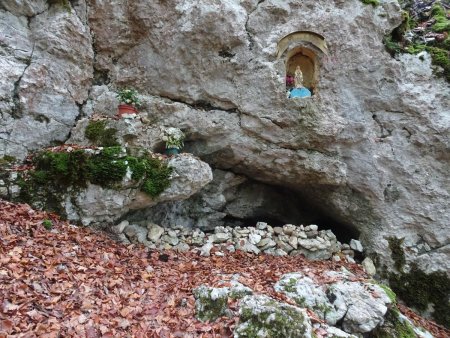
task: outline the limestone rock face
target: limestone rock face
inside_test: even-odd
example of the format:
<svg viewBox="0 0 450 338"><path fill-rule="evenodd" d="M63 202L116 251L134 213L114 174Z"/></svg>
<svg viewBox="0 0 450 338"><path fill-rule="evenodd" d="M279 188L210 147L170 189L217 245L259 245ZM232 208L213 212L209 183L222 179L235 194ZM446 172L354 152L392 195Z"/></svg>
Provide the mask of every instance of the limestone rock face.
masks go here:
<svg viewBox="0 0 450 338"><path fill-rule="evenodd" d="M2 29L0 49L0 83L0 109L2 116L0 123L0 154L6 154L21 158L25 157L29 151L48 146L54 142L64 142L80 113L81 108L88 97L88 92L92 84L94 55L91 36L89 28L80 18L73 8L70 13L66 8L56 4L49 6L47 1L16 0L3 2L0 6L0 20Z"/></svg>
<svg viewBox="0 0 450 338"><path fill-rule="evenodd" d="M383 37L401 23L401 12L397 0L383 0L378 7L366 6L359 0L254 1L178 0L161 2L147 1L104 1L80 0L70 12L59 5L48 6L46 1L14 0L0 3L1 42L0 53L0 155L9 154L23 159L28 151L69 139L70 130L79 116L97 113L115 115L114 89L126 86L135 87L141 92L144 105L140 108L142 119L150 122L123 131L123 142L156 150L162 146L159 134L159 126L178 126L187 134L185 151L193 152L215 168L273 186L287 188L313 205L317 213L360 231L360 240L367 253L378 253L382 263L392 266L387 237L404 238L404 249L408 263L415 261L426 271L450 271L448 255L450 222L448 180L449 164L450 92L448 83L432 74L429 56L403 56L395 60L386 52L382 43ZM328 46L328 56L321 58L317 85L313 97L303 100L287 100L285 88L285 55L277 59L277 44L284 36L299 30L313 31L324 36ZM224 202L219 192L197 217L207 224L222 220L225 214L243 215L237 204L228 211L210 207ZM83 139L76 126L70 140ZM188 223L194 218L186 213L177 216ZM426 244L429 249L423 253L419 247Z"/></svg>

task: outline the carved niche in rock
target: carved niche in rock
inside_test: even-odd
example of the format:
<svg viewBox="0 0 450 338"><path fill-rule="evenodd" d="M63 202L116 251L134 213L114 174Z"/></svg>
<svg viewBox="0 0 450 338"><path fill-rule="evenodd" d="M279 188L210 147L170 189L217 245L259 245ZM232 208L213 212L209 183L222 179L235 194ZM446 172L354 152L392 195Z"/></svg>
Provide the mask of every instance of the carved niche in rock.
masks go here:
<svg viewBox="0 0 450 338"><path fill-rule="evenodd" d="M288 98L299 98L311 96L316 92L317 85L319 77L320 65L322 56L327 54L327 48L325 38L321 35L317 33L308 31L297 31L284 37L278 42L277 49L277 59L284 58L285 62L286 88Z"/></svg>

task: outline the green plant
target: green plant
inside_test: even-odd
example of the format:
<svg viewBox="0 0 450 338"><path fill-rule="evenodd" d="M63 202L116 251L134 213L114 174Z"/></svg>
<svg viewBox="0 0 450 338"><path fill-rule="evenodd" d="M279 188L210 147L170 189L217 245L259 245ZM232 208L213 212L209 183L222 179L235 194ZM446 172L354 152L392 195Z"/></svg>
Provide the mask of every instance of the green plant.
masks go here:
<svg viewBox="0 0 450 338"><path fill-rule="evenodd" d="M47 0L47 3L50 5L60 5L69 13L71 13L72 9L69 0Z"/></svg>
<svg viewBox="0 0 450 338"><path fill-rule="evenodd" d="M373 7L377 7L380 3L379 4L379 0L361 0L364 4L368 5L372 5Z"/></svg>
<svg viewBox="0 0 450 338"><path fill-rule="evenodd" d="M48 219L46 219L42 222L42 226L43 225L45 229L50 230L52 229L53 225L52 221Z"/></svg>
<svg viewBox="0 0 450 338"><path fill-rule="evenodd" d="M5 166L10 165L16 161L16 158L12 156L6 155L4 155L4 156L0 158L0 166Z"/></svg>
<svg viewBox="0 0 450 338"><path fill-rule="evenodd" d="M174 148L178 149L182 149L184 146L184 141L185 137L184 133L178 128L171 127L162 129L162 133L161 136L163 141L165 141L167 149Z"/></svg>
<svg viewBox="0 0 450 338"><path fill-rule="evenodd" d="M37 184L44 184L44 181L49 181L53 186L58 185L65 187L69 186L82 187L86 186L86 178L88 175L88 167L89 157L84 150L76 150L72 152L54 152L46 151L42 152L35 157L33 161L35 165L36 170L30 174Z"/></svg>
<svg viewBox="0 0 450 338"><path fill-rule="evenodd" d="M138 93L136 90L132 89L124 88L126 89L122 89L117 92L117 97L121 103L128 104L134 106L140 106L141 103L138 97Z"/></svg>
<svg viewBox="0 0 450 338"><path fill-rule="evenodd" d="M432 27L433 31L438 32L442 32L450 30L450 21L448 18L447 20L447 15L446 11L443 6L437 3L433 5L431 12L431 17L436 21L434 25Z"/></svg>
<svg viewBox="0 0 450 338"><path fill-rule="evenodd" d="M89 121L89 123L85 130L85 134L86 138L90 140L94 145L107 147L118 146L119 144L116 137L117 129L113 128L106 128L107 120L100 120L98 121Z"/></svg>

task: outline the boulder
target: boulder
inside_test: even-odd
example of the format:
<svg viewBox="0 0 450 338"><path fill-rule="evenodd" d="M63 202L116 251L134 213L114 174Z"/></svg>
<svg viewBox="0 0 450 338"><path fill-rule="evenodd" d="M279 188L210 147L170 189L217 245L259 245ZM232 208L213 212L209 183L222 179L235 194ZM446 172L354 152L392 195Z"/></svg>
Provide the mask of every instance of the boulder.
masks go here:
<svg viewBox="0 0 450 338"><path fill-rule="evenodd" d="M311 323L305 310L288 304L279 302L271 298L264 295L257 295L253 296L246 296L241 300L239 312L239 322L234 332L234 337L259 337L266 338L275 337L296 338L300 337L307 338L313 337Z"/></svg>
<svg viewBox="0 0 450 338"><path fill-rule="evenodd" d="M352 282L347 278L352 275L332 272L329 276L337 279L338 281L324 285L320 285L310 278L300 273L292 273L284 275L274 286L276 291L281 292L294 301L300 306L306 307L312 310L321 318L331 325L342 322L342 329L348 333L355 334L359 334L371 332L379 325L383 323L388 307L393 302L383 289L378 285L367 282Z"/></svg>
<svg viewBox="0 0 450 338"><path fill-rule="evenodd" d="M213 321L222 316L230 314L231 312L228 307L228 299L234 299L232 300L240 299L245 296L253 294L252 290L233 279L227 283L231 285L228 287L223 287L215 288L202 285L194 289L193 293L196 300L195 304L196 308L196 317L202 321Z"/></svg>

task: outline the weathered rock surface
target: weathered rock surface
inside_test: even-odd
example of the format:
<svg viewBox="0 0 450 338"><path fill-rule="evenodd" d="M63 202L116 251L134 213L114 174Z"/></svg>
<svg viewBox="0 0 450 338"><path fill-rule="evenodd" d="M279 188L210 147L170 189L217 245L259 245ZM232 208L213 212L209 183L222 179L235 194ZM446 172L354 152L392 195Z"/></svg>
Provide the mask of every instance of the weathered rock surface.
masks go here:
<svg viewBox="0 0 450 338"><path fill-rule="evenodd" d="M148 208L162 202L182 200L199 191L212 180L212 171L209 165L191 154L183 154L170 158L167 162L168 166L172 167L173 171L169 179L169 186L158 196L153 198L141 191L138 183L132 179L129 170L120 183L113 187L105 187L87 182L86 188L70 187L54 193L53 199L58 209L62 210L70 221L78 221L86 225L97 225L106 223L110 224L114 223L123 216L127 214L130 209ZM8 172L0 172L0 198L17 198L21 190L20 183L22 178L16 171L12 170ZM116 233L123 233L131 222L123 221L110 229ZM150 227L150 240L158 240L156 231ZM38 207L44 207L44 201L40 201L33 198L32 202ZM88 149L84 151L99 152L101 151ZM126 155L125 148L122 148L122 155ZM142 237L132 237L134 241Z"/></svg>
<svg viewBox="0 0 450 338"><path fill-rule="evenodd" d="M170 186L166 189L156 198L151 198L146 194L142 192L138 192L129 206L130 209L138 209L147 208L162 202L183 200L188 198L199 191L213 179L211 167L206 163L191 154L184 154L180 154L169 159L167 163L173 170L171 177Z"/></svg>
<svg viewBox="0 0 450 338"><path fill-rule="evenodd" d="M18 158L24 158L28 152L47 146L55 142L65 142L80 113L80 108L88 100L88 92L92 84L94 56L90 29L78 16L76 11L69 12L60 5L56 4L49 6L47 1L23 1L8 1L0 3L0 16L2 39L0 46L0 72L1 76L0 95L0 109L2 116L0 123L0 153L14 156Z"/></svg>
<svg viewBox="0 0 450 338"><path fill-rule="evenodd" d="M298 273L285 274L275 285L275 290L284 293L300 306L309 308L315 312L319 317L327 321L328 324L333 325L341 321L343 330L349 333L358 334L370 332L383 323L388 307L392 302L389 297L382 288L377 285L369 283L351 281L351 274L346 274L330 272L330 277L334 277L339 279L338 281L320 286L310 278Z"/></svg>
<svg viewBox="0 0 450 338"><path fill-rule="evenodd" d="M215 288L202 285L194 289L193 293L196 300L196 315L199 320L206 321L213 321L222 316L230 314L230 310L228 308L228 299L232 299L235 300L240 299L247 295L251 295L254 291L233 279L227 283L231 285L227 287L221 287Z"/></svg>
<svg viewBox="0 0 450 338"><path fill-rule="evenodd" d="M268 338L277 336L289 338L299 337L312 338L312 326L305 310L288 304L279 302L269 297L262 295L256 295L254 296L246 296L241 300L239 313L240 321L234 332L234 337L264 337Z"/></svg>
<svg viewBox="0 0 450 338"><path fill-rule="evenodd" d="M329 337L352 338L365 336L376 337L433 337L430 333L412 324L410 320L398 311L395 301L390 299L384 288L392 293L386 286L381 287L368 281L355 281L355 276L346 270L340 271L325 271L318 282L300 273L290 273L283 275L275 285L275 290L285 294L298 305L296 307L263 294L256 294L249 288L244 286L238 282L240 276L236 274L218 283L217 287L202 285L192 290L196 301L196 317L203 321L214 321L223 316L234 316L239 314L239 321L234 332L234 337ZM328 324L317 321L316 316L326 320ZM228 307L230 300L234 300L233 307ZM319 277L312 272L311 276ZM310 325L312 319L315 325ZM316 314L311 316L311 311Z"/></svg>

